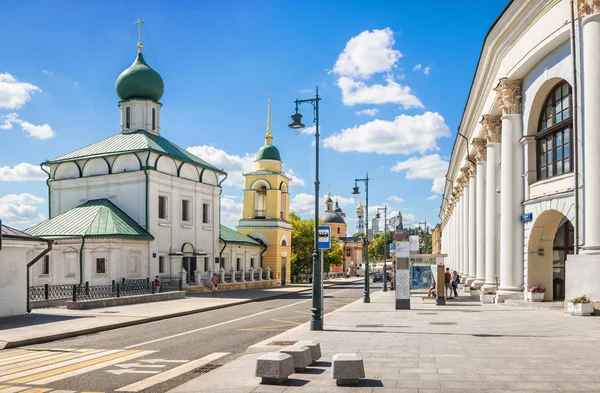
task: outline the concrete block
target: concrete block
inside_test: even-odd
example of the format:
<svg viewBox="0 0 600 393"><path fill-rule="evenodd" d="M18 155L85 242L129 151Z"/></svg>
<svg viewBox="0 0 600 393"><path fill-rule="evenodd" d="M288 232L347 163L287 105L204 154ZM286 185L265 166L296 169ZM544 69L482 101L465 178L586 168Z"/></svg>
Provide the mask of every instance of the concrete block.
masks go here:
<svg viewBox="0 0 600 393"><path fill-rule="evenodd" d="M294 367L296 372L300 372L304 371L306 367L310 365L312 362L311 352L309 348L305 346L294 345L286 347L280 350L280 353L284 353L289 355L293 358Z"/></svg>
<svg viewBox="0 0 600 393"><path fill-rule="evenodd" d="M291 355L283 353L278 353L268 353L261 356L257 359L256 365L255 376L262 378L261 384L280 384L286 381L290 375L294 373L294 362Z"/></svg>
<svg viewBox="0 0 600 393"><path fill-rule="evenodd" d="M296 346L305 346L309 348L310 350L312 362L310 363L313 364L318 361L321 357L322 356L320 346L321 345L317 342L312 340L301 340L294 344Z"/></svg>
<svg viewBox="0 0 600 393"><path fill-rule="evenodd" d="M357 353L342 353L340 354L335 354L332 359L332 372L331 370L332 379L336 379L338 386L355 385L359 384L359 379L365 377L365 373L363 360Z"/></svg>

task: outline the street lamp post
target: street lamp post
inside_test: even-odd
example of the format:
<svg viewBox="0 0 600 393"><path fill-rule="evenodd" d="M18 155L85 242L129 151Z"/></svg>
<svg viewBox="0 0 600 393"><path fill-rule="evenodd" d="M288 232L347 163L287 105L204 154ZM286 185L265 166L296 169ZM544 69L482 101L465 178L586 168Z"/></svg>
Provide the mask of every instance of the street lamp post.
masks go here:
<svg viewBox="0 0 600 393"><path fill-rule="evenodd" d="M357 182L361 181L365 183L366 204L365 213L365 228L366 232L365 247L365 263L365 269L364 292L363 303L370 303L369 273L369 258L368 247L369 243L368 226L369 219L368 218L368 206L369 208L368 199L369 201L368 187L369 177L368 179L368 172L365 179L355 179L355 185L353 189L353 195L360 195L359 188Z"/></svg>
<svg viewBox="0 0 600 393"><path fill-rule="evenodd" d="M323 312L321 298L322 300L322 282L318 243L319 204L319 136L319 102L320 100L317 86L315 98L300 100L296 99L295 102L296 107L295 112L291 117L293 122L288 125L293 129L302 129L306 126L302 122L302 115L298 113L298 108L299 104L307 103L312 105L314 112L315 134L316 142L315 146L316 150L315 183L315 194L314 239L314 250L312 255L313 261L312 298L311 318L310 325L310 330L323 330L323 320L322 316Z"/></svg>
<svg viewBox="0 0 600 393"><path fill-rule="evenodd" d="M383 279L383 291L387 293L387 271L386 267L387 255L387 239L386 235L387 231L387 205L386 205L382 208L377 208L377 212L376 217L378 220L380 217L379 211L383 211L384 213L384 250L383 254L384 259L383 268L384 272Z"/></svg>

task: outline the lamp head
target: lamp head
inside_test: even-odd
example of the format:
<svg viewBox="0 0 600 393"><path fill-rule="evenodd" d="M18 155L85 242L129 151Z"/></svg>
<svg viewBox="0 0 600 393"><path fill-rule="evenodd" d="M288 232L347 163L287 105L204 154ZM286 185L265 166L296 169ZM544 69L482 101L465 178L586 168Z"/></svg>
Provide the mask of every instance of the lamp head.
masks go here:
<svg viewBox="0 0 600 393"><path fill-rule="evenodd" d="M375 216L376 219L380 219L380 214L378 211Z"/></svg>
<svg viewBox="0 0 600 393"><path fill-rule="evenodd" d="M291 114L292 121L293 122L289 124L289 127L293 129L302 129L306 126L301 121L303 116L297 112L297 109L296 111L292 116Z"/></svg>
<svg viewBox="0 0 600 393"><path fill-rule="evenodd" d="M355 195L359 195L360 194L359 189L359 187L355 185L355 187L353 187L353 193L351 194Z"/></svg>

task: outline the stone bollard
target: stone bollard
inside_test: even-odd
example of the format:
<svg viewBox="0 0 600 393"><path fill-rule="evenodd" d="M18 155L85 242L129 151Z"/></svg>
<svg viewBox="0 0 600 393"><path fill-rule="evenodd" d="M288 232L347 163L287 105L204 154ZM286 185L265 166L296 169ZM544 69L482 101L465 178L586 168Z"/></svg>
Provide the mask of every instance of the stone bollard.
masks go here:
<svg viewBox="0 0 600 393"><path fill-rule="evenodd" d="M187 278L187 273L184 268L180 273L181 280L183 284L183 287L188 287Z"/></svg>
<svg viewBox="0 0 600 393"><path fill-rule="evenodd" d="M259 281L263 281L263 277L262 275L263 271L261 267L259 267Z"/></svg>
<svg viewBox="0 0 600 393"><path fill-rule="evenodd" d="M255 269L252 267L250 270L250 279L251 281L255 281Z"/></svg>
<svg viewBox="0 0 600 393"><path fill-rule="evenodd" d="M267 276L267 280L271 280L270 269L268 266L266 270Z"/></svg>
<svg viewBox="0 0 600 393"><path fill-rule="evenodd" d="M244 282L246 281L245 273L246 271L243 267L241 270L241 281Z"/></svg>
<svg viewBox="0 0 600 393"><path fill-rule="evenodd" d="M320 345L318 342L311 340L301 340L297 342L294 346L305 346L309 348L310 349L312 364L316 363L321 357L322 356L321 352Z"/></svg>
<svg viewBox="0 0 600 393"><path fill-rule="evenodd" d="M305 346L299 346L295 345L286 347L280 350L281 353L287 354L291 356L294 364L295 371L300 372L304 371L312 362L311 352L309 348Z"/></svg>
<svg viewBox="0 0 600 393"><path fill-rule="evenodd" d="M236 271L235 273L235 270L231 269L231 282L234 283L236 282L235 275Z"/></svg>
<svg viewBox="0 0 600 393"><path fill-rule="evenodd" d="M224 283L225 281L225 273L224 269L220 268L219 273L220 283Z"/></svg>
<svg viewBox="0 0 600 393"><path fill-rule="evenodd" d="M362 358L356 353L343 353L341 354L335 354L332 359L332 364L331 375L333 379L335 379L338 386L358 385L360 378L364 378L365 376L364 366Z"/></svg>
<svg viewBox="0 0 600 393"><path fill-rule="evenodd" d="M290 355L283 353L268 353L259 357L257 360L255 372L255 377L262 377L261 384L280 384L286 381L290 375L294 373L294 363Z"/></svg>

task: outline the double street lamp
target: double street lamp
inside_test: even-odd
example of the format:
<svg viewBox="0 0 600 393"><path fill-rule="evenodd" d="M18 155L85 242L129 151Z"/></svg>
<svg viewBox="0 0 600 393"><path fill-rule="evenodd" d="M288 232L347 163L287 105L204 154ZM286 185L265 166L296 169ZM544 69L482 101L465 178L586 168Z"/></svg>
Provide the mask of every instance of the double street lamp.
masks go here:
<svg viewBox="0 0 600 393"><path fill-rule="evenodd" d="M368 199L369 201L368 187L369 177L368 179L368 172L365 179L355 179L355 184L353 190L353 195L358 195L360 194L358 185L356 184L360 181L365 183L366 204L365 213L365 228L366 232L365 241L365 271L364 288L364 292L363 303L370 303L369 273L369 258L368 247L369 243L368 226L369 221L368 216L368 206L369 208Z"/></svg>
<svg viewBox="0 0 600 393"><path fill-rule="evenodd" d="M312 255L313 261L312 298L311 318L310 325L310 330L323 330L322 279L318 245L319 202L319 136L319 102L320 100L317 86L315 98L300 100L296 99L295 102L296 107L295 112L291 117L293 122L289 124L289 128L300 130L306 126L302 123L302 116L298 111L299 104L307 103L312 105L314 112L315 134L316 142L315 146L316 150L315 183L314 235L314 250Z"/></svg>
<svg viewBox="0 0 600 393"><path fill-rule="evenodd" d="M380 219L380 211L384 211L384 244L383 259L384 257L383 268L384 272L383 279L383 291L387 293L387 271L386 267L387 255L387 236L386 238L387 230L387 205L386 205L382 208L377 208L377 213L375 218Z"/></svg>

